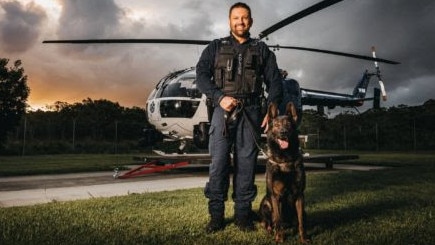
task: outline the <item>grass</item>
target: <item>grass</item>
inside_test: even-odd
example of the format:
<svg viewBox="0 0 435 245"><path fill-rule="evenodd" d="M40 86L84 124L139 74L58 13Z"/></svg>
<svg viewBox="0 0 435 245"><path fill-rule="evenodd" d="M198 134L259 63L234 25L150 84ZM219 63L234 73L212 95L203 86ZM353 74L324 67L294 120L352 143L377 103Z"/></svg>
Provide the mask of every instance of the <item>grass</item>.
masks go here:
<svg viewBox="0 0 435 245"><path fill-rule="evenodd" d="M47 204L23 207L0 208L0 244L9 244L273 244L272 238L259 228L257 232L247 233L239 231L232 222L233 204L231 200L226 203L226 216L228 224L224 231L209 235L204 233L204 227L208 220L207 209L207 201L204 197L202 187L194 189L129 195L120 197L103 198L66 202L54 202ZM365 172L343 171L309 172L306 193L307 228L313 244L435 244L435 155L427 153L423 157L414 154L392 153L375 155L369 154L361 154L358 163L371 163L379 159L386 163L395 167L383 170ZM256 211L265 189L264 182L258 181L259 193L253 205ZM289 230L285 244L298 244L295 230Z"/></svg>

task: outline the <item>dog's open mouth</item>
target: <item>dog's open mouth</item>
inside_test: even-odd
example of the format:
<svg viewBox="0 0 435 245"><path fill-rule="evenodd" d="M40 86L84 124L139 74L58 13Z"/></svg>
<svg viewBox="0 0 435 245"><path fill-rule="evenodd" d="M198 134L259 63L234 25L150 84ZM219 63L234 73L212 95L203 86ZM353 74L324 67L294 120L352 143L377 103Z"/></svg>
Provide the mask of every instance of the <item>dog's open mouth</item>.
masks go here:
<svg viewBox="0 0 435 245"><path fill-rule="evenodd" d="M276 141L278 144L281 150L282 149L287 149L289 147L289 143L287 139L276 139Z"/></svg>

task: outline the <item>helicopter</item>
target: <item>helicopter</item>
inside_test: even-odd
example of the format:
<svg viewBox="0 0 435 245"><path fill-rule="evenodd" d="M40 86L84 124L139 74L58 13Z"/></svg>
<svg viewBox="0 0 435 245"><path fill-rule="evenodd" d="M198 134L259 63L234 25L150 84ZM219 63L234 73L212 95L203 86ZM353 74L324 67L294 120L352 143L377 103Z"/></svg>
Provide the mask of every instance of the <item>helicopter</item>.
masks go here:
<svg viewBox="0 0 435 245"><path fill-rule="evenodd" d="M177 153L184 153L188 142L192 141L197 148L204 149L208 148L208 132L212 110L207 104L207 97L196 88L196 73L194 67L188 68L169 73L160 80L150 94L146 102L146 113L149 123L168 140L181 142ZM296 80L287 77L282 69L283 80L283 104L292 100L301 114L303 105L317 106L319 112L323 113L324 107L331 108L338 106L355 108L363 105L364 101L373 100L373 106L378 109L380 101L380 94L385 101L386 94L378 63L399 64L399 62L378 58L373 47L371 56L367 56L320 49L293 46L267 45L274 50L290 49L321 53L373 61L375 65L375 72L365 71L362 77L351 94L343 94L325 91L301 88ZM160 39L77 39L75 40L47 40L42 43L73 44L98 44L121 43L168 44L208 45L210 40ZM263 39L272 33L298 20L344 0L324 0L296 13L260 32L258 39ZM375 88L374 95L371 99L366 97L368 84L373 76L377 76L380 88Z"/></svg>
<svg viewBox="0 0 435 245"><path fill-rule="evenodd" d="M201 149L206 149L208 146L208 131L212 114L212 108L207 107L207 99L205 95L200 93L196 86L196 76L195 67L192 67L170 73L160 80L149 96L146 102L146 110L148 121L160 132L166 137L171 140L180 141L179 153L183 153L187 140L192 140L195 146ZM380 79L380 71L378 65L375 72L365 71L355 87L352 94L344 94L332 92L301 88L296 80L286 77L286 71L281 70L283 87L283 100L281 107L291 101L295 106L301 116L303 105L316 106L319 113L324 114L324 107L331 109L337 106L355 108L363 105L364 101L373 100L373 108L379 108L381 92L383 100L386 100L386 94L384 89L383 82L379 79L382 89L374 88L374 96L370 98L365 97L368 85L372 76L376 75Z"/></svg>

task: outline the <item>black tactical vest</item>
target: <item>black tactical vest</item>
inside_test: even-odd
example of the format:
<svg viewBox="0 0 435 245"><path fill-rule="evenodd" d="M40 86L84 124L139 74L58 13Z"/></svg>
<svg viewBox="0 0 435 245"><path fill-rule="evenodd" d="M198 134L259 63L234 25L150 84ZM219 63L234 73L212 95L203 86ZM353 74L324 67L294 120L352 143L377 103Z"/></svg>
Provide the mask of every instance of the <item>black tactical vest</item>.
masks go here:
<svg viewBox="0 0 435 245"><path fill-rule="evenodd" d="M227 37L220 40L216 56L214 80L217 85L226 95L239 96L245 96L260 95L262 92L262 75L261 77L262 62L258 40L253 40L241 50L237 50L231 43Z"/></svg>

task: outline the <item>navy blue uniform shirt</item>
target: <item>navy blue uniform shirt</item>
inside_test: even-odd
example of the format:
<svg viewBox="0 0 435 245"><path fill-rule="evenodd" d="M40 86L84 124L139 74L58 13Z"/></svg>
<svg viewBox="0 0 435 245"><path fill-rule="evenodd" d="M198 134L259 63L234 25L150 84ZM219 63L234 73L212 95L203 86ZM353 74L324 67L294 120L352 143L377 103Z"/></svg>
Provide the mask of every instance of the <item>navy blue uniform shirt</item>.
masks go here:
<svg viewBox="0 0 435 245"><path fill-rule="evenodd" d="M216 39L211 42L204 50L196 66L196 84L200 92L206 94L207 97L212 99L215 106L219 105L220 98L223 98L224 94L213 81L213 77L215 69L216 54L218 53L218 50L220 39ZM263 75L266 86L266 90L268 93L268 103L274 102L279 104L282 98L282 79L277 64L275 54L269 49L265 43L257 40L260 49L260 53L262 56L263 71L260 73ZM231 43L237 50L241 50L246 47L255 40L251 38L242 44L240 44L231 36L229 39Z"/></svg>

